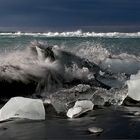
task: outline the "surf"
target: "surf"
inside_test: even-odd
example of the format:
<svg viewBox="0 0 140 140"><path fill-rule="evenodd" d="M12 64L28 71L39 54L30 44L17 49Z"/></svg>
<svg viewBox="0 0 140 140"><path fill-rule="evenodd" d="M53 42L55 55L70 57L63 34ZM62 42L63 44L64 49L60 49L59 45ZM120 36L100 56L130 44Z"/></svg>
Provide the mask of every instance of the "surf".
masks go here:
<svg viewBox="0 0 140 140"><path fill-rule="evenodd" d="M113 54L104 48L100 46L92 48L91 46L80 46L71 50L55 45L50 45L40 42L35 41L22 50L15 50L11 52L1 53L0 60L0 83L1 99L9 98L15 96L21 96L34 98L49 99L53 102L60 102L65 103L67 97L67 102L72 102L78 99L90 99L95 101L96 97L99 102L99 98L103 98L100 104L106 104L107 101L110 104L116 104L120 105L123 101L127 95L128 91L127 83L126 81L130 79L131 74L136 74L139 69L139 57L131 55L127 55L121 54L117 55ZM89 86L89 90L84 90L85 86ZM73 97L72 94L76 94L77 97ZM61 101L61 97L63 97L64 101ZM82 95L80 94L82 89Z"/></svg>
<svg viewBox="0 0 140 140"><path fill-rule="evenodd" d="M68 31L62 32L36 32L38 33L30 32L20 32L22 31L14 32L2 32L1 31L0 36L13 37L27 36L28 37L32 36L35 37L84 37L82 38L87 37L94 37L109 38L140 38L140 32L129 33L125 32L84 32L81 30L75 30L77 31L72 31L66 32Z"/></svg>

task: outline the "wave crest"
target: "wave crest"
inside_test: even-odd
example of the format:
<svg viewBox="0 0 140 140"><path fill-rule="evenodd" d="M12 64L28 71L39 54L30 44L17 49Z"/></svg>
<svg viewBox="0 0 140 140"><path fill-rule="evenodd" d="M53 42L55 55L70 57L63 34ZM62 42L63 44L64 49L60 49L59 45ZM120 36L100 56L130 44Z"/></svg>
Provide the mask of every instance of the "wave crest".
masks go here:
<svg viewBox="0 0 140 140"><path fill-rule="evenodd" d="M40 33L24 32L17 32L13 33L13 32L0 33L0 36L6 36L13 37L26 36L41 37L96 37L111 38L140 38L140 32L130 33L113 32L108 32L106 33L102 32L98 33L94 32L82 32L82 30L76 30L78 31L68 32L52 32Z"/></svg>

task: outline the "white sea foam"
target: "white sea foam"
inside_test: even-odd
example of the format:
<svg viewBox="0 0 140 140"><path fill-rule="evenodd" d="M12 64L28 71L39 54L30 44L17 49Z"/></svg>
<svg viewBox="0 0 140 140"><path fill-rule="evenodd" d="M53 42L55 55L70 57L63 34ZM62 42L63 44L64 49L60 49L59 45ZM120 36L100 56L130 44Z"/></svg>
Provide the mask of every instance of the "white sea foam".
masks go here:
<svg viewBox="0 0 140 140"><path fill-rule="evenodd" d="M111 55L109 51L105 48L102 47L101 44L93 42L94 43L86 42L81 44L77 47L75 47L72 51L74 54L76 51L76 55L81 56L79 57L84 58L88 60L97 64L98 64L106 58L107 58Z"/></svg>
<svg viewBox="0 0 140 140"><path fill-rule="evenodd" d="M51 62L48 60L40 61L40 57L39 59L37 58L41 56L35 55L34 55L32 51L29 51L29 49L27 49L20 51L16 51L7 53L0 56L0 75L1 79L4 79L10 82L13 80L21 81L25 83L28 83L31 79L37 80L41 79L44 80L44 85L45 83L46 85L45 80L47 81L47 86L53 85L51 80L53 79L55 82L59 84L59 75L62 71L63 74L63 69L57 60L53 62ZM39 84L37 90L39 90L40 85ZM40 82L43 83L43 81Z"/></svg>
<svg viewBox="0 0 140 140"><path fill-rule="evenodd" d="M111 38L140 38L140 32L129 33L113 32L106 32L108 33L100 32L101 33L93 32L83 32L80 30L76 30L78 31L68 32L45 32L41 33L37 32L39 33L25 32L20 32L20 31L12 33L14 32L12 32L0 33L0 36L13 36L11 37L16 36L14 37L22 36L26 36L41 37L96 37Z"/></svg>

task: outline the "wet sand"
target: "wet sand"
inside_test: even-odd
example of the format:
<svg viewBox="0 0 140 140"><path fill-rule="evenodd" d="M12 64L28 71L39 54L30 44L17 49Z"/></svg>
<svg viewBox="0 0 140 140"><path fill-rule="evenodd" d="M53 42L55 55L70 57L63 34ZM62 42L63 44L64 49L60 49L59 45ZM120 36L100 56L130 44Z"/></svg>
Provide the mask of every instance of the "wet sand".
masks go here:
<svg viewBox="0 0 140 140"><path fill-rule="evenodd" d="M140 116L135 116L133 115L135 111L140 111L140 107L106 107L108 108L103 108L91 111L84 115L79 118L71 119L56 116L52 115L46 115L46 120L44 121L19 120L10 121L6 122L0 123L0 140L38 140L65 139L139 139L140 137ZM100 135L96 135L88 133L88 128L93 126L103 128L104 130Z"/></svg>

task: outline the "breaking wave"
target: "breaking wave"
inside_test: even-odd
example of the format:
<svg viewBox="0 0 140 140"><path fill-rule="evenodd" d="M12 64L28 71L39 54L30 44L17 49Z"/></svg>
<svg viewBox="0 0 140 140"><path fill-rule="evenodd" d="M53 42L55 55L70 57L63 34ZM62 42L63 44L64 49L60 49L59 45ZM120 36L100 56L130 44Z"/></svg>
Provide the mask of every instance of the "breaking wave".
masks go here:
<svg viewBox="0 0 140 140"><path fill-rule="evenodd" d="M124 53L117 55L113 54L108 50L104 48L98 44L94 45L88 44L81 45L68 49L57 45L53 46L36 42L33 42L26 48L22 50L15 50L12 52L2 53L0 56L0 86L1 96L4 97L4 96L8 97L20 95L27 96L33 96L41 98L50 98L54 102L59 102L61 105L61 101L65 102L70 101L74 101L78 98L79 99L90 99L96 101L100 98L103 101L99 102L104 105L107 101L111 104L120 105L123 101L127 94L127 83L126 81L130 80L132 74L136 74L140 69L140 57Z"/></svg>
<svg viewBox="0 0 140 140"><path fill-rule="evenodd" d="M39 33L23 32L14 32L14 33L12 32L0 33L0 36L6 36L13 37L26 36L41 37L95 37L110 38L140 38L140 32L130 33L113 32L102 33L101 31L100 33L94 32L83 32L80 30L76 30L78 31L70 32L53 32Z"/></svg>

